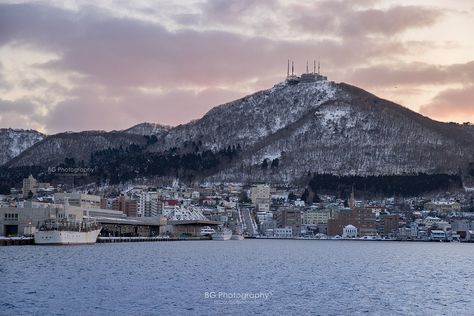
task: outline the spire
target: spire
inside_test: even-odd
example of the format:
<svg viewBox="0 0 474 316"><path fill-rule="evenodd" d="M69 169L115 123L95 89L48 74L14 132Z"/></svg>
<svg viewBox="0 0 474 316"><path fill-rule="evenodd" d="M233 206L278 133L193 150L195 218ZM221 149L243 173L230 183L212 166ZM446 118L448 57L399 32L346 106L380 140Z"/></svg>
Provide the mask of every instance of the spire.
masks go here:
<svg viewBox="0 0 474 316"><path fill-rule="evenodd" d="M320 62L318 57L318 75L320 75Z"/></svg>
<svg viewBox="0 0 474 316"><path fill-rule="evenodd" d="M292 60L292 77L294 74L294 63Z"/></svg>
<svg viewBox="0 0 474 316"><path fill-rule="evenodd" d="M307 60L306 67L306 73L309 73L308 62Z"/></svg>
<svg viewBox="0 0 474 316"><path fill-rule="evenodd" d="M289 58L288 60L287 73L287 77L289 77L290 63Z"/></svg>
<svg viewBox="0 0 474 316"><path fill-rule="evenodd" d="M313 63L313 74L317 73L316 72L316 60L314 60Z"/></svg>

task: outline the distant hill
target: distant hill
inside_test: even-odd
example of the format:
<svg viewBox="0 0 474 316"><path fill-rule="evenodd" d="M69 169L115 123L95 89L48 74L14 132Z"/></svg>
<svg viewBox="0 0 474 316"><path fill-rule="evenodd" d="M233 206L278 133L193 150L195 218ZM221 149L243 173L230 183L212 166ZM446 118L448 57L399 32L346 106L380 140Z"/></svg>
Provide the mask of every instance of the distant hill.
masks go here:
<svg viewBox="0 0 474 316"><path fill-rule="evenodd" d="M33 165L46 167L55 166L63 162L67 158L73 158L77 162L84 161L86 165L89 161L91 154L97 151L109 148L120 148L121 146L125 148L132 144L142 145L146 144L146 139L141 135L129 134L121 132L87 131L74 133L70 132L66 133L61 133L46 137L42 141L38 142L7 163L6 166L10 167L27 166L33 166Z"/></svg>
<svg viewBox="0 0 474 316"><path fill-rule="evenodd" d="M17 156L22 152L35 144L45 138L45 135L41 133L34 130L27 130L6 128L2 128L0 131L0 165L4 164L13 158Z"/></svg>
<svg viewBox="0 0 474 316"><path fill-rule="evenodd" d="M141 123L127 129L123 132L130 134L147 135L151 135L160 136L167 133L171 128L170 126L167 126L155 123L151 123L145 122L146 123Z"/></svg>

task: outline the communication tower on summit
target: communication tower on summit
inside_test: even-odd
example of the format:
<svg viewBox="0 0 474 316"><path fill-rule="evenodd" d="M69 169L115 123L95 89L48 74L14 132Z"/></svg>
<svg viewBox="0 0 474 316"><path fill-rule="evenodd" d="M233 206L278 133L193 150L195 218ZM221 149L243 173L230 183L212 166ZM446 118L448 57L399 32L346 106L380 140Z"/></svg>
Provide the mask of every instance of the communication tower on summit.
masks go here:
<svg viewBox="0 0 474 316"><path fill-rule="evenodd" d="M294 61L291 61L291 75L290 72L290 61L288 58L287 71L287 75L286 79L287 83L291 84L306 83L310 83L327 80L327 77L320 74L320 63L319 58L317 64L317 73L316 70L316 60L313 60L313 70L311 73L309 70L309 61L306 62L306 72L299 76L295 75L294 70Z"/></svg>

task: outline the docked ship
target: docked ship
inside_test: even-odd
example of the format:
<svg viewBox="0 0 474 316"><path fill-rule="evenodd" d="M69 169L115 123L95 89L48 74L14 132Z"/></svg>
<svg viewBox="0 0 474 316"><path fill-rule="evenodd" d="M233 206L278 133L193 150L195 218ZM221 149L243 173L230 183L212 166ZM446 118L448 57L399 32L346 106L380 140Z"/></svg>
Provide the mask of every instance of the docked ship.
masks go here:
<svg viewBox="0 0 474 316"><path fill-rule="evenodd" d="M35 244L42 245L68 245L91 244L96 243L99 234L101 230L101 226L94 221L71 222L64 220L49 219L42 223L35 232L34 239Z"/></svg>
<svg viewBox="0 0 474 316"><path fill-rule="evenodd" d="M240 228L237 228L234 232L231 237L231 240L244 240L244 236Z"/></svg>
<svg viewBox="0 0 474 316"><path fill-rule="evenodd" d="M203 226L205 227L202 227L200 232L201 236L210 236L216 232L214 229L208 226Z"/></svg>
<svg viewBox="0 0 474 316"><path fill-rule="evenodd" d="M224 227L225 228L220 228L213 234L212 235L212 239L215 240L221 241L230 240L230 239L232 235L232 230L229 229Z"/></svg>

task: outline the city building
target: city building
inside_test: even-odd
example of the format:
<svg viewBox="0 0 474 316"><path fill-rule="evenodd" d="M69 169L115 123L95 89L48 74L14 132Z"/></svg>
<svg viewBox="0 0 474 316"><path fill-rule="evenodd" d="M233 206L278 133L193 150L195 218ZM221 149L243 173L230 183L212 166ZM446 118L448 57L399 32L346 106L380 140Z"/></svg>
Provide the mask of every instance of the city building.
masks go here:
<svg viewBox="0 0 474 316"><path fill-rule="evenodd" d="M343 232L342 237L347 238L354 238L358 237L358 231L356 227L352 225L348 225L343 228Z"/></svg>
<svg viewBox="0 0 474 316"><path fill-rule="evenodd" d="M123 195L115 199L112 204L112 209L115 210L120 211L127 215L129 217L137 217L137 202Z"/></svg>
<svg viewBox="0 0 474 316"><path fill-rule="evenodd" d="M81 207L86 208L101 208L102 204L103 204L103 200L100 196L80 193L54 193L54 202L57 204L67 204L73 206Z"/></svg>
<svg viewBox="0 0 474 316"><path fill-rule="evenodd" d="M282 227L280 228L274 228L273 231L273 236L279 238L289 238L293 237L293 232L292 227ZM268 233L270 233L269 231Z"/></svg>
<svg viewBox="0 0 474 316"><path fill-rule="evenodd" d="M47 219L64 219L66 218L71 221L80 221L83 217L83 212L81 209L73 207L65 207L62 205L57 205L44 203L40 206L36 205L32 205L31 203L23 207L12 207L0 208L0 236L19 236L32 234L37 226Z"/></svg>
<svg viewBox="0 0 474 316"><path fill-rule="evenodd" d="M301 232L301 225L302 221L301 216L301 210L297 208L290 208L284 207L279 209L276 213L276 221L279 228L283 228L290 227L292 228L292 232L294 236L299 236Z"/></svg>
<svg viewBox="0 0 474 316"><path fill-rule="evenodd" d="M303 213L302 223L304 224L311 225L323 224L327 224L329 219L331 216L331 210L329 209L325 209L313 208L315 209L310 209L304 212Z"/></svg>
<svg viewBox="0 0 474 316"><path fill-rule="evenodd" d="M425 203L424 208L429 211L433 212L439 215L445 215L451 212L457 212L461 210L461 204L457 202L453 201L430 201L432 202Z"/></svg>
<svg viewBox="0 0 474 316"><path fill-rule="evenodd" d="M343 209L339 211L334 213L333 218L328 220L328 235L332 236L339 235L343 235L343 228L348 225L354 225L358 230L358 235L363 237L364 236L372 236L377 234L376 225L376 217L372 210L365 208L360 208L356 207L352 209Z"/></svg>
<svg viewBox="0 0 474 316"><path fill-rule="evenodd" d="M158 216L162 214L163 206L161 199L161 193L154 191L149 191L147 192L141 192L138 199L138 206L137 216L142 217L154 217Z"/></svg>
<svg viewBox="0 0 474 316"><path fill-rule="evenodd" d="M250 198L253 204L270 203L270 196L271 198L270 191L270 186L267 184L260 184L253 186L250 190Z"/></svg>
<svg viewBox="0 0 474 316"><path fill-rule="evenodd" d="M28 198L33 195L34 195L40 190L44 190L50 187L50 183L43 183L39 182L31 175L27 178L23 179L22 188L22 192L23 198Z"/></svg>
<svg viewBox="0 0 474 316"><path fill-rule="evenodd" d="M384 230L383 231L384 235L389 235L396 234L399 230L399 228L400 216L396 214L392 215L385 215L382 217Z"/></svg>

